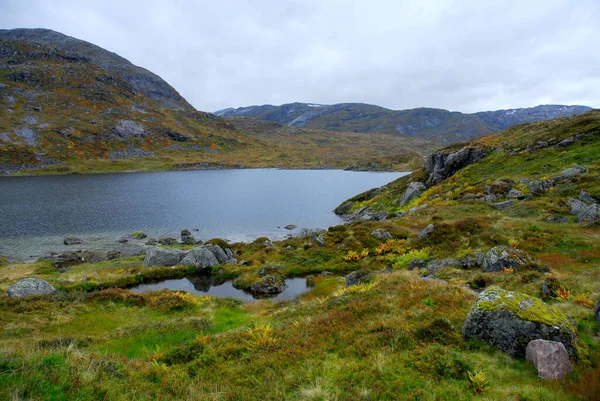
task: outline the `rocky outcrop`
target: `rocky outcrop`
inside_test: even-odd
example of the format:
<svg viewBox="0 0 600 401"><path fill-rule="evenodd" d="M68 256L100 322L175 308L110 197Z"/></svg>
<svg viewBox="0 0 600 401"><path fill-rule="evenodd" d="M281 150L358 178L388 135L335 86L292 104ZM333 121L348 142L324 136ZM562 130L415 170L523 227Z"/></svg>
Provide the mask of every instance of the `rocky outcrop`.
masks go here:
<svg viewBox="0 0 600 401"><path fill-rule="evenodd" d="M598 203L587 203L582 201L578 199L571 198L567 201L567 205L571 207L571 214L577 216L579 222L588 222L600 219L600 209Z"/></svg>
<svg viewBox="0 0 600 401"><path fill-rule="evenodd" d="M378 229L373 231L372 231L370 235L374 238L378 239L379 240L388 240L393 239L392 235L386 230L382 229Z"/></svg>
<svg viewBox="0 0 600 401"><path fill-rule="evenodd" d="M517 269L525 265L532 263L530 256L526 252L506 246L496 246L488 251L485 256L482 265L483 272L501 272L505 269Z"/></svg>
<svg viewBox="0 0 600 401"><path fill-rule="evenodd" d="M287 287L285 281L282 277L278 275L273 274L264 276L261 280L252 284L249 289L252 294L257 295L261 295L265 296L278 294L284 291Z"/></svg>
<svg viewBox="0 0 600 401"><path fill-rule="evenodd" d="M195 244L196 242L195 238L193 236L189 230L185 229L181 231L180 235L181 243L184 244Z"/></svg>
<svg viewBox="0 0 600 401"><path fill-rule="evenodd" d="M533 340L541 339L561 342L565 347L569 355L573 357L577 357L576 330L567 317L561 312L544 303L542 300L520 293L494 288L483 291L473 303L462 328L462 333L465 339L475 338L489 343L508 353L513 356L523 357L528 343Z"/></svg>
<svg viewBox="0 0 600 401"><path fill-rule="evenodd" d="M183 251L168 249L158 247L154 247L148 249L143 263L144 267L163 266L174 266L180 263L184 255Z"/></svg>
<svg viewBox="0 0 600 401"><path fill-rule="evenodd" d="M33 296L42 296L49 295L53 294L57 292L56 288L55 288L47 282L41 279L37 278L26 278L9 287L7 291L8 298L15 298Z"/></svg>
<svg viewBox="0 0 600 401"><path fill-rule="evenodd" d="M372 274L370 271L362 270L357 270L345 276L345 281L346 287L354 286L362 283L366 283L370 282L372 278Z"/></svg>
<svg viewBox="0 0 600 401"><path fill-rule="evenodd" d="M407 204L411 201L421 196L422 192L426 189L425 185L421 182L411 182L398 202L398 206L403 206Z"/></svg>
<svg viewBox="0 0 600 401"><path fill-rule="evenodd" d="M553 181L561 181L571 179L579 176L583 174L587 173L587 169L579 165L575 165L574 167L568 168L564 170L558 175L552 178Z"/></svg>
<svg viewBox="0 0 600 401"><path fill-rule="evenodd" d="M463 269L472 269L481 268L483 264L484 257L485 257L484 253L480 252L473 252L462 258L460 262L461 262Z"/></svg>
<svg viewBox="0 0 600 401"><path fill-rule="evenodd" d="M384 211L377 212L373 211L367 206L366 206L359 209L349 217L351 220L372 221L386 221L388 214L388 212Z"/></svg>
<svg viewBox="0 0 600 401"><path fill-rule="evenodd" d="M539 339L528 342L526 349L526 360L532 362L537 369L539 377L546 379L563 379L573 370L572 365L569 359L569 355L564 345L560 342L550 341Z"/></svg>
<svg viewBox="0 0 600 401"><path fill-rule="evenodd" d="M463 148L459 150L451 153L435 153L426 159L425 168L430 175L426 183L429 185L434 185L444 180L463 168L480 160L486 156L486 150L481 148Z"/></svg>

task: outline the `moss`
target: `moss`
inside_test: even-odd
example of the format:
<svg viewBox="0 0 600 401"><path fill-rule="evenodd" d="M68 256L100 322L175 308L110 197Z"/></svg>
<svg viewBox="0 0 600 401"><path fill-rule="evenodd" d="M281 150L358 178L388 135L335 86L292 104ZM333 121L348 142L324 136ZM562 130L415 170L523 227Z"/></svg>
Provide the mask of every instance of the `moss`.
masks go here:
<svg viewBox="0 0 600 401"><path fill-rule="evenodd" d="M576 333L576 329L562 312L548 305L541 300L522 293L509 291L498 288L491 288L481 293L473 307L482 310L492 311L503 310L510 311L518 317L525 320L542 323L551 326L557 326L564 330Z"/></svg>

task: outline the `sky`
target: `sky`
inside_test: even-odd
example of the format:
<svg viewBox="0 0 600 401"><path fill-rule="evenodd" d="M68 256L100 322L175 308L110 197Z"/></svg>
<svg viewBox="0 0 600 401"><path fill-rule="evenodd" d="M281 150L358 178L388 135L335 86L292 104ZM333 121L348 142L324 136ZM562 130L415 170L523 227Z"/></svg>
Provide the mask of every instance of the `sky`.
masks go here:
<svg viewBox="0 0 600 401"><path fill-rule="evenodd" d="M419 107L432 107L467 112L534 106L540 104L577 104L600 108L600 52L597 47L600 36L600 0L388 0L146 0L142 1L114 0L1 0L0 28L48 28L95 44L114 52L162 77L199 110L210 111L231 107L298 102L327 104L353 102L370 103L397 110Z"/></svg>

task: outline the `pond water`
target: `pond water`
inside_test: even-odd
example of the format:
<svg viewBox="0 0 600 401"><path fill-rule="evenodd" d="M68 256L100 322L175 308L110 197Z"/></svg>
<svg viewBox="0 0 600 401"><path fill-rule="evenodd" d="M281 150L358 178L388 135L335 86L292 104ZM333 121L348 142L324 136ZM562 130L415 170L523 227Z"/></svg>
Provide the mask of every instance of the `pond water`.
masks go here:
<svg viewBox="0 0 600 401"><path fill-rule="evenodd" d="M0 254L13 259L28 260L46 255L51 251L76 250L77 246L65 247L62 242L65 236L74 235L83 239L85 249L109 249L117 244L118 239L135 231L143 231L153 238L168 236L178 238L181 229L199 229L192 234L198 239L205 240L217 237L233 241L250 241L264 235L277 240L298 232L302 228L323 228L342 223L332 210L346 199L374 187L379 187L408 173L380 173L333 170L297 170L249 169L244 170L189 171L29 177L0 177ZM289 224L298 225L297 229L290 231L282 228Z"/></svg>
<svg viewBox="0 0 600 401"><path fill-rule="evenodd" d="M191 276L187 278L166 280L156 283L142 284L128 289L133 292L139 293L147 291L164 289L185 291L195 295L207 295L225 297L232 297L243 301L247 303L251 302L255 302L261 299L270 299L274 301L293 299L297 296L310 291L311 287L307 286L307 282L305 278L293 278L285 280L287 287L285 291L274 297L264 298L255 297L251 294L233 287L231 280L222 279L206 276Z"/></svg>

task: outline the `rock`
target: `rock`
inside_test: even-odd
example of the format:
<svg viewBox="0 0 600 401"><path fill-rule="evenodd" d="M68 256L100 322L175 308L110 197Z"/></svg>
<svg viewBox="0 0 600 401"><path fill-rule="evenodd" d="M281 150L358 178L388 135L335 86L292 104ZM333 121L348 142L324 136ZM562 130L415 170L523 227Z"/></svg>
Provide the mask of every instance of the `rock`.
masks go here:
<svg viewBox="0 0 600 401"><path fill-rule="evenodd" d="M158 242L163 245L174 245L178 243L176 239L174 238L166 237L162 237L164 238L160 238Z"/></svg>
<svg viewBox="0 0 600 401"><path fill-rule="evenodd" d="M118 120L119 124L113 127L112 131L115 136L121 138L125 138L148 135L149 133L145 131L144 127L131 120Z"/></svg>
<svg viewBox="0 0 600 401"><path fill-rule="evenodd" d="M541 290L541 294L542 298L548 298L554 295L554 292L551 286L547 280L544 280L542 283Z"/></svg>
<svg viewBox="0 0 600 401"><path fill-rule="evenodd" d="M495 202L497 200L497 196L494 194L489 194L485 196L484 199L485 202L490 203Z"/></svg>
<svg viewBox="0 0 600 401"><path fill-rule="evenodd" d="M566 348L561 342L550 341L540 339L530 341L526 348L526 361L532 361L538 372L539 377L546 379L564 379L573 369Z"/></svg>
<svg viewBox="0 0 600 401"><path fill-rule="evenodd" d="M541 339L562 342L570 356L577 357L575 345L576 335L575 329L567 317L560 311L546 304L539 299L517 292L512 292L497 288L492 288L482 292L473 303L462 328L462 333L465 339L475 338L489 343L493 345L515 357L524 357L526 345L533 340Z"/></svg>
<svg viewBox="0 0 600 401"><path fill-rule="evenodd" d="M210 272L212 267L219 264L219 262L211 250L205 246L201 246L193 249L187 252L179 264L187 266L194 265L198 271L205 272Z"/></svg>
<svg viewBox="0 0 600 401"><path fill-rule="evenodd" d="M554 186L554 182L551 180L534 180L536 181L531 181L528 183L528 187L530 192L530 194L535 195L543 194L544 193Z"/></svg>
<svg viewBox="0 0 600 401"><path fill-rule="evenodd" d="M328 271L324 271L319 274L323 277L330 276L331 276L334 274Z"/></svg>
<svg viewBox="0 0 600 401"><path fill-rule="evenodd" d="M530 256L523 251L506 246L497 246L490 249L486 254L483 261L482 266L483 271L488 272L502 272L506 268L510 268L517 269L525 265L532 263Z"/></svg>
<svg viewBox="0 0 600 401"><path fill-rule="evenodd" d="M322 229L310 229L304 228L300 230L300 231L297 235L298 238L314 237L326 232L326 230Z"/></svg>
<svg viewBox="0 0 600 401"><path fill-rule="evenodd" d="M482 195L478 194L467 194L462 197L462 200L469 200L484 201L485 199L486 198Z"/></svg>
<svg viewBox="0 0 600 401"><path fill-rule="evenodd" d="M79 238L68 236L70 237L65 237L63 241L64 245L73 245L82 244L83 242L83 240Z"/></svg>
<svg viewBox="0 0 600 401"><path fill-rule="evenodd" d="M191 235L187 236L181 236L181 244L192 244L192 245L197 243L196 239Z"/></svg>
<svg viewBox="0 0 600 401"><path fill-rule="evenodd" d="M513 180L507 179L495 180L490 186L486 188L488 193L489 194L500 195L504 196L514 187L515 183Z"/></svg>
<svg viewBox="0 0 600 401"><path fill-rule="evenodd" d="M587 173L587 169L581 166L577 165L573 166L575 167L565 169L558 175L552 178L555 181L559 181L564 180L571 179L583 174Z"/></svg>
<svg viewBox="0 0 600 401"><path fill-rule="evenodd" d="M320 246L325 246L325 235L323 232L315 237L315 242Z"/></svg>
<svg viewBox="0 0 600 401"><path fill-rule="evenodd" d="M425 185L421 182L411 182L398 202L399 206L403 206L415 199L421 196L422 192L426 189Z"/></svg>
<svg viewBox="0 0 600 401"><path fill-rule="evenodd" d="M31 296L43 296L52 294L58 292L54 287L47 282L41 279L37 278L26 278L22 280L11 286L7 290L7 294L9 298L15 298Z"/></svg>
<svg viewBox="0 0 600 401"><path fill-rule="evenodd" d="M587 191L583 190L582 189L579 195L579 200L585 203L591 204L596 203L597 203L596 199L593 198Z"/></svg>
<svg viewBox="0 0 600 401"><path fill-rule="evenodd" d="M392 235L387 231L383 229L379 229L372 231L370 235L375 238L381 240L388 240L393 239Z"/></svg>
<svg viewBox="0 0 600 401"><path fill-rule="evenodd" d="M421 239L426 239L435 229L435 224L431 224L426 227L418 234L418 238Z"/></svg>
<svg viewBox="0 0 600 401"><path fill-rule="evenodd" d="M507 197L509 199L517 199L521 200L526 198L525 194L522 191L514 189L512 189L508 192Z"/></svg>
<svg viewBox="0 0 600 401"><path fill-rule="evenodd" d="M434 185L449 177L461 169L471 164L476 162L486 156L486 150L479 148L463 148L455 152L446 154L442 153L435 153L426 159L425 166L425 170L430 173L430 175L426 183L429 185Z"/></svg>
<svg viewBox="0 0 600 401"><path fill-rule="evenodd" d="M506 201L495 203L492 204L492 205L495 209L502 210L503 210L514 205L513 201L508 200L510 201Z"/></svg>
<svg viewBox="0 0 600 401"><path fill-rule="evenodd" d="M158 247L154 247L148 249L143 263L144 267L161 266L173 266L181 263L184 253L184 252L178 250L168 249Z"/></svg>
<svg viewBox="0 0 600 401"><path fill-rule="evenodd" d="M220 264L227 264L230 260L230 258L220 246L212 244L209 244L201 246L209 250L215 257L219 263Z"/></svg>
<svg viewBox="0 0 600 401"><path fill-rule="evenodd" d="M411 271L417 268L422 269L426 267L426 263L425 260L421 259L413 259L410 261L409 270L411 270Z"/></svg>
<svg viewBox="0 0 600 401"><path fill-rule="evenodd" d="M147 238L147 236L144 232L138 231L136 231L130 235L131 238L140 240L146 238Z"/></svg>
<svg viewBox="0 0 600 401"><path fill-rule="evenodd" d="M107 260L112 260L117 259L121 256L121 252L113 250L107 252Z"/></svg>
<svg viewBox="0 0 600 401"><path fill-rule="evenodd" d="M554 223L563 224L568 222L568 221L567 217L561 216L552 216L544 220L549 223Z"/></svg>
<svg viewBox="0 0 600 401"><path fill-rule="evenodd" d="M372 221L386 221L388 213L386 211L376 212L372 211L368 206L366 206L359 209L349 217L353 220Z"/></svg>
<svg viewBox="0 0 600 401"><path fill-rule="evenodd" d="M370 282L372 278L372 274L370 271L362 270L359 270L352 272L345 276L346 287L354 286L362 283L366 283Z"/></svg>
<svg viewBox="0 0 600 401"><path fill-rule="evenodd" d="M408 210L408 213L409 215L426 208L429 206L426 204L422 205L416 206Z"/></svg>
<svg viewBox="0 0 600 401"><path fill-rule="evenodd" d="M470 254L461 259L462 268L464 269L468 269L481 268L483 264L484 257L485 257L484 253L480 252L474 252Z"/></svg>
<svg viewBox="0 0 600 401"><path fill-rule="evenodd" d="M230 248L223 248L223 250L225 253L227 257L227 258L231 259L235 257L234 254Z"/></svg>
<svg viewBox="0 0 600 401"><path fill-rule="evenodd" d="M287 287L284 280L281 276L277 275L266 275L259 281L252 284L249 289L252 294L259 295L271 295L278 294L284 291Z"/></svg>
<svg viewBox="0 0 600 401"><path fill-rule="evenodd" d="M600 219L600 210L599 205L595 203L587 204L577 199L571 198L566 202L571 208L571 214L576 215L578 219L578 222L589 222L595 220Z"/></svg>
<svg viewBox="0 0 600 401"><path fill-rule="evenodd" d="M258 275L259 277L263 277L267 275L276 274L280 275L284 272L284 268L282 266L278 265L267 265L265 266L264 266L259 270Z"/></svg>
<svg viewBox="0 0 600 401"><path fill-rule="evenodd" d="M284 227L287 230L292 230L298 227L296 226L298 225L291 224L289 224Z"/></svg>
<svg viewBox="0 0 600 401"><path fill-rule="evenodd" d="M148 239L145 243L145 245L151 245L149 246L157 245L159 243L157 239L152 238Z"/></svg>
<svg viewBox="0 0 600 401"><path fill-rule="evenodd" d="M116 242L121 243L126 243L130 241L127 238L123 237L117 240L119 241Z"/></svg>
<svg viewBox="0 0 600 401"><path fill-rule="evenodd" d="M190 236L191 234L190 230L186 229L182 229L180 235L183 236Z"/></svg>
<svg viewBox="0 0 600 401"><path fill-rule="evenodd" d="M439 269L452 267L453 268L462 268L462 263L459 261L455 259L443 259L441 260L434 260L428 263L427 265L427 269L430 274L432 274L436 273Z"/></svg>
<svg viewBox="0 0 600 401"><path fill-rule="evenodd" d="M200 230L199 228L193 228L192 231L197 232L201 231Z"/></svg>

